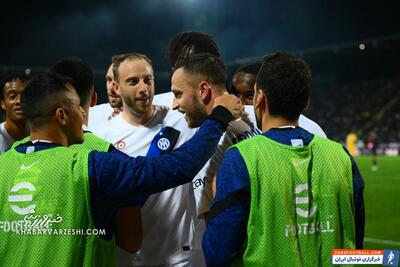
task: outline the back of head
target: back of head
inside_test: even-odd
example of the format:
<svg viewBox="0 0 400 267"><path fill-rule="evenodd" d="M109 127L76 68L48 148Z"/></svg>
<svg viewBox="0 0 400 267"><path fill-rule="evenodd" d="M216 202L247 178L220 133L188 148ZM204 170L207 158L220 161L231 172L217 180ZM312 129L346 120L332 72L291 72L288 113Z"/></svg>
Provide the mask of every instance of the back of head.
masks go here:
<svg viewBox="0 0 400 267"><path fill-rule="evenodd" d="M266 96L270 115L275 116L279 116L289 120L297 120L303 110L307 107L310 95L311 89L310 90L312 76L311 71L306 63L299 58L286 52L278 52L264 57L262 65L257 77L256 84L257 90L261 89Z"/></svg>
<svg viewBox="0 0 400 267"><path fill-rule="evenodd" d="M29 76L22 72L12 72L3 77L1 81L0 88L1 92L0 97L1 100L4 100L4 90L6 86L6 84L14 80L19 80L24 83L28 81L29 80Z"/></svg>
<svg viewBox="0 0 400 267"><path fill-rule="evenodd" d="M176 62L175 69L183 68L185 72L193 75L198 76L198 81L193 81L197 84L200 80L204 80L208 82L213 84L223 86L225 89L225 85L227 78L227 72L226 68L224 64L219 57L208 53L201 53L197 54L194 54L187 57L181 59Z"/></svg>
<svg viewBox="0 0 400 267"><path fill-rule="evenodd" d="M94 77L93 72L89 64L85 61L80 58L74 57L67 57L69 58L64 58L55 63L50 69L50 71L58 73L71 78L72 80L71 84L73 85L77 92L80 98L80 103L83 108L90 101L91 97L91 93L94 87Z"/></svg>
<svg viewBox="0 0 400 267"><path fill-rule="evenodd" d="M122 63L127 60L142 60L146 61L152 68L152 63L151 61L146 55L138 53L127 53L129 54L125 54L114 56L112 57L113 69L114 80L117 82L119 82L120 75L119 74L119 68L121 64Z"/></svg>
<svg viewBox="0 0 400 267"><path fill-rule="evenodd" d="M169 45L167 52L167 56L170 64L174 67L176 63L179 59L184 58L192 54L203 53L209 53L217 57L220 57L220 53L218 47L216 43L211 36L204 33L191 31L189 32L183 32L179 33L172 38Z"/></svg>
<svg viewBox="0 0 400 267"><path fill-rule="evenodd" d="M42 73L35 76L29 81L21 95L21 105L26 115L26 118L29 124L35 126L43 124L49 121L52 116L55 109L65 104L61 94L67 91L67 83L72 84L72 79L57 73Z"/></svg>

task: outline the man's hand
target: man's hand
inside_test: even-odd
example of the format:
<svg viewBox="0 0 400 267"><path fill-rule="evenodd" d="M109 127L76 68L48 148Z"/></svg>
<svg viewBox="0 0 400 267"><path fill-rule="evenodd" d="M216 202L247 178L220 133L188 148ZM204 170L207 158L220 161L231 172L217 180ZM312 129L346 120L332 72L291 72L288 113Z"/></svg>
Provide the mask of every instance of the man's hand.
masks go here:
<svg viewBox="0 0 400 267"><path fill-rule="evenodd" d="M224 107L230 111L234 119L238 119L244 111L244 107L241 103L240 99L234 95L226 93L222 95L215 98L214 104L214 108L220 105Z"/></svg>

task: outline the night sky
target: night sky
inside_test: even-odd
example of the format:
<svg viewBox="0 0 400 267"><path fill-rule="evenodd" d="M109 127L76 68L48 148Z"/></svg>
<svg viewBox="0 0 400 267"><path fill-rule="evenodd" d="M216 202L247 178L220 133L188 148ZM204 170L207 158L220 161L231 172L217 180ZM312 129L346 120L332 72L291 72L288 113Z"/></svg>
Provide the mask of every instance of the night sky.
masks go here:
<svg viewBox="0 0 400 267"><path fill-rule="evenodd" d="M237 58L250 57L259 57L267 53L279 50L293 51L392 34L400 32L399 14L394 1L306 1L269 1L253 0L243 1L221 0L141 0L101 1L18 1L2 3L0 22L2 28L1 57L0 66L48 67L61 57L70 56L78 56L88 61L97 72L102 72L109 66L111 55L126 52L138 52L146 54L151 58L156 72L170 70L165 58L166 48L171 37L180 31L189 30L203 31L213 36L219 45L224 60L228 62Z"/></svg>

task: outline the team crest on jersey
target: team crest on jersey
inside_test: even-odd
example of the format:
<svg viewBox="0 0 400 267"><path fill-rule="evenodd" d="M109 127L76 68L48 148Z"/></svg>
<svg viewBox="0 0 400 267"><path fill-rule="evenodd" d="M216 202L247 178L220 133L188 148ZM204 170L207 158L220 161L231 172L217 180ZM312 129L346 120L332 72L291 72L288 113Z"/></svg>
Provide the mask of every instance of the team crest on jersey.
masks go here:
<svg viewBox="0 0 400 267"><path fill-rule="evenodd" d="M121 140L116 143L116 147L118 150L122 150L126 147L126 143L122 140Z"/></svg>
<svg viewBox="0 0 400 267"><path fill-rule="evenodd" d="M164 151L168 149L170 146L170 141L166 138L161 138L157 143L157 145L159 149Z"/></svg>

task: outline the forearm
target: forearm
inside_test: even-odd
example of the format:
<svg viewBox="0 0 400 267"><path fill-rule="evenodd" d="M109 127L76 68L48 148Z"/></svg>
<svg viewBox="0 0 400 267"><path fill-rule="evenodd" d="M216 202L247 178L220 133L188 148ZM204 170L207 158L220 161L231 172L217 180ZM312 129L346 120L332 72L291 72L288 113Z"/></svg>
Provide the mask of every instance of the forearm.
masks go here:
<svg viewBox="0 0 400 267"><path fill-rule="evenodd" d="M226 129L228 122L225 118L225 122L216 121L212 115L220 116L224 116L225 109L219 109L210 116L213 119L208 119L204 122L196 133L191 139L171 153L159 157L149 158L140 157L136 158L140 161L140 166L136 172L140 179L138 183L142 191L149 193L154 193L166 190L191 181L200 170L215 151L219 140ZM140 169L145 169L145 171ZM143 175L145 173L148 175Z"/></svg>
<svg viewBox="0 0 400 267"><path fill-rule="evenodd" d="M194 136L187 142L171 153L155 157L143 157L131 158L121 153L112 155L106 153L92 152L90 156L90 161L95 163L90 166L91 182L98 192L103 192L115 203L119 205L130 201L130 199L139 197L143 194L150 194L160 192L188 182L193 178L215 151L219 140L226 128L230 119L230 112L223 108L216 108L210 118L205 121Z"/></svg>

